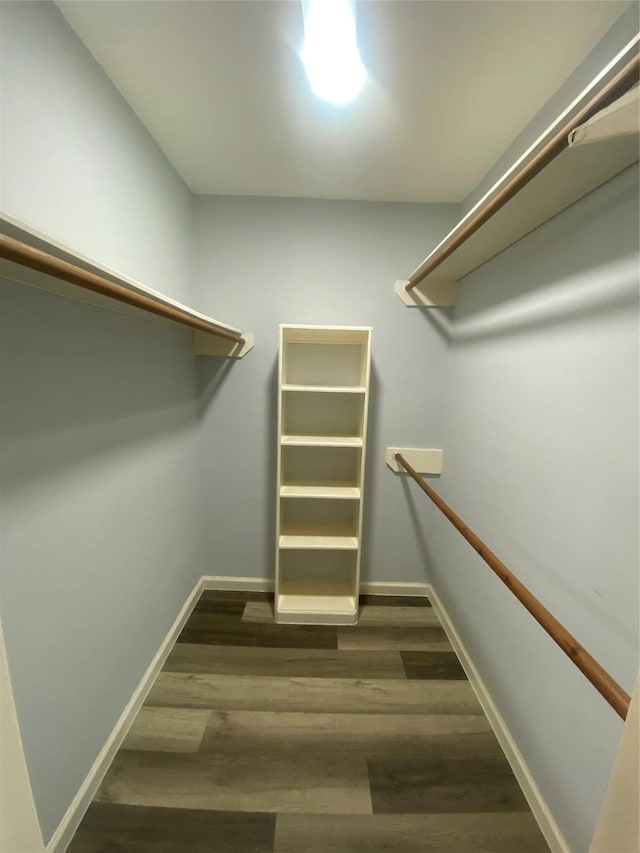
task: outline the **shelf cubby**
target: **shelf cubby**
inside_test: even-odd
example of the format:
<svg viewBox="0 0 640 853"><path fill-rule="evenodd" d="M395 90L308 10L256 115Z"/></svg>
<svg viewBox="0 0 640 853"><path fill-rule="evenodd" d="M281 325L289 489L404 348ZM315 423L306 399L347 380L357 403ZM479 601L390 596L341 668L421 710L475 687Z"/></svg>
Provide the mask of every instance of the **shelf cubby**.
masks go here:
<svg viewBox="0 0 640 853"><path fill-rule="evenodd" d="M282 342L283 362L282 385L320 386L337 387L348 389L356 387L364 391L368 379L369 334L368 330L342 330L344 334L334 334L333 330L308 327L304 330L291 327L284 330Z"/></svg>
<svg viewBox="0 0 640 853"><path fill-rule="evenodd" d="M282 411L283 431L285 435L306 436L351 439L361 437L364 411L365 394L347 394L333 391L283 390Z"/></svg>
<svg viewBox="0 0 640 853"><path fill-rule="evenodd" d="M359 517L359 505L357 501L334 500L307 498L302 499L294 498L285 498L281 500L280 511L280 535L304 535L354 537L358 537Z"/></svg>
<svg viewBox="0 0 640 853"><path fill-rule="evenodd" d="M281 488L326 489L356 489L361 493L362 446L351 446L311 445L307 443L288 443L283 440L281 448L280 471L280 480Z"/></svg>
<svg viewBox="0 0 640 853"><path fill-rule="evenodd" d="M339 581L334 582L320 581L286 581L281 584L276 600L276 609L279 615L279 621L309 624L325 624L328 612L332 617L332 624L353 624L353 611L357 611L357 593L352 583Z"/></svg>

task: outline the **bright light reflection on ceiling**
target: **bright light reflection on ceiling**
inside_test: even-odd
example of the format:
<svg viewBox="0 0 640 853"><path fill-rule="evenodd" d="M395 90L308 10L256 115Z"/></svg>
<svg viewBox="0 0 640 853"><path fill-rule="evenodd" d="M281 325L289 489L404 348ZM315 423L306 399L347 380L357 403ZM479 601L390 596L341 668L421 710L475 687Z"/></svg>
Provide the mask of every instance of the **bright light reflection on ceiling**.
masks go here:
<svg viewBox="0 0 640 853"><path fill-rule="evenodd" d="M354 100L361 90L366 80L367 73L360 57L356 37L355 17L352 4L347 0L306 0L303 5L305 40L300 56L306 71L312 90L322 100L335 104L347 104Z"/></svg>

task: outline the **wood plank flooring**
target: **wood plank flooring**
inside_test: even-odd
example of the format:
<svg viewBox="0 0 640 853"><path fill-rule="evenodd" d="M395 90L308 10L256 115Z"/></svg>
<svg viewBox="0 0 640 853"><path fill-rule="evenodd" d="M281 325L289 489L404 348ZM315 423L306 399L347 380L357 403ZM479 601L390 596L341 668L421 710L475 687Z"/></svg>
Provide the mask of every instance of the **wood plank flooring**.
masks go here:
<svg viewBox="0 0 640 853"><path fill-rule="evenodd" d="M272 598L267 594L205 591L166 662L69 847L69 853L365 853L539 853L549 850L448 640L426 599L362 595L359 625L351 627L275 625Z"/></svg>

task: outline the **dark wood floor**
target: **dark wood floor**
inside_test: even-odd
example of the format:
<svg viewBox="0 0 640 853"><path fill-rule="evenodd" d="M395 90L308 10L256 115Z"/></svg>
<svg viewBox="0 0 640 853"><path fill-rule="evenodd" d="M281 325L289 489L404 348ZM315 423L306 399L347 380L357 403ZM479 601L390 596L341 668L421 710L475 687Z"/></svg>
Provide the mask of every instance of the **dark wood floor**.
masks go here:
<svg viewBox="0 0 640 853"><path fill-rule="evenodd" d="M360 622L355 627L281 626L274 624L271 597L256 593L206 592L193 612L116 757L69 848L69 853L384 853L537 853L548 849L509 766L437 618L427 600L362 596Z"/></svg>

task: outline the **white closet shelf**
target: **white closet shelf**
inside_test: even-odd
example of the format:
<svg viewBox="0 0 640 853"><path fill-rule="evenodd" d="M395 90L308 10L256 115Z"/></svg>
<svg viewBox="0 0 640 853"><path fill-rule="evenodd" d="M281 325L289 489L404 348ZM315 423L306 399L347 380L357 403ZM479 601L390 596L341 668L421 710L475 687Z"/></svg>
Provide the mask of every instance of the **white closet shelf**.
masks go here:
<svg viewBox="0 0 640 853"><path fill-rule="evenodd" d="M354 536L310 535L280 535L279 540L279 548L284 549L315 550L315 549L326 550L358 550L358 538Z"/></svg>
<svg viewBox="0 0 640 853"><path fill-rule="evenodd" d="M456 285L459 280L583 197L638 161L639 157L638 133L605 138L595 144L569 148L569 139L576 127L610 99L617 97L637 79L637 53L640 36L636 35L555 119L525 152L513 163L469 212L452 229L407 279L395 282L394 291L407 307L431 307L455 304ZM411 290L406 290L407 285L415 282Z"/></svg>
<svg viewBox="0 0 640 853"><path fill-rule="evenodd" d="M367 389L363 386L334 386L312 385L301 385L287 384L282 386L282 390L286 392L324 393L339 394L364 394Z"/></svg>
<svg viewBox="0 0 640 853"><path fill-rule="evenodd" d="M350 499L359 500L361 496L361 492L360 488L356 487L336 485L317 485L284 485L280 487L280 496L286 498L316 498L339 499Z"/></svg>
<svg viewBox="0 0 640 853"><path fill-rule="evenodd" d="M637 161L638 138L624 137L601 142L597 145L568 149L553 162L441 264L432 275L434 280L459 280L586 195ZM467 224L467 215L443 241L451 240ZM495 195L507 180L506 175L491 192ZM420 305L420 296L416 294L409 306ZM424 290L428 294L427 282L431 279L425 279Z"/></svg>
<svg viewBox="0 0 640 853"><path fill-rule="evenodd" d="M363 446L363 438L354 436L331 436L301 435L283 435L280 443L284 446L315 446L338 447L353 447L358 448Z"/></svg>
<svg viewBox="0 0 640 853"><path fill-rule="evenodd" d="M222 323L174 300L134 280L99 264L4 212L0 212L0 274L9 280L122 314L163 322L171 322L190 329L193 335L193 352L197 355L210 355L241 359L254 347L253 335Z"/></svg>

